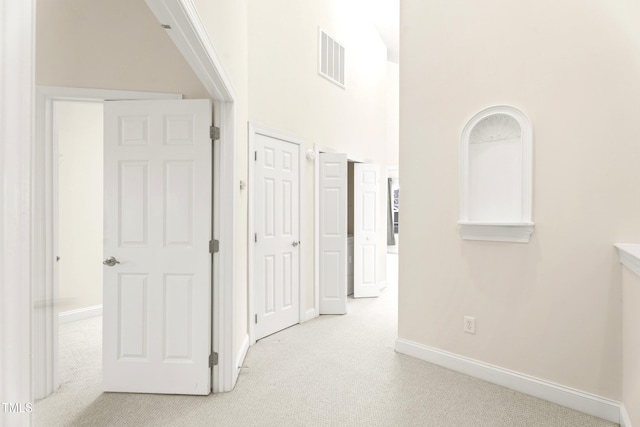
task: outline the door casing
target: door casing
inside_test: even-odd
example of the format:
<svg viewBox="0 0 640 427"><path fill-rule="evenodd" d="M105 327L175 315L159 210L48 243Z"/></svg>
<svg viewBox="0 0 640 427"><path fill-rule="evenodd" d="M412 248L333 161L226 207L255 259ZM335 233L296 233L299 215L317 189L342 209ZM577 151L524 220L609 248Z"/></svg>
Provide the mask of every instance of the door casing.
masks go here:
<svg viewBox="0 0 640 427"><path fill-rule="evenodd" d="M318 154L320 167L318 173L319 198L316 210L320 217L318 243L318 272L320 281L319 294L319 314L346 314L347 310L348 266L348 214L348 164L347 155L343 153L332 153L322 152ZM326 223L321 216L329 209L336 214L336 220L331 222L336 227L332 230L333 234L327 236ZM327 276L333 277L333 269L327 268L327 263L337 270L338 283L336 287L337 293L327 296L329 288ZM339 176L333 175L329 178L326 177L326 169L327 161L340 165ZM330 207L326 189L330 189L333 196L331 197L338 206ZM327 249L333 258L333 262L328 262ZM337 191L339 196L334 196Z"/></svg>

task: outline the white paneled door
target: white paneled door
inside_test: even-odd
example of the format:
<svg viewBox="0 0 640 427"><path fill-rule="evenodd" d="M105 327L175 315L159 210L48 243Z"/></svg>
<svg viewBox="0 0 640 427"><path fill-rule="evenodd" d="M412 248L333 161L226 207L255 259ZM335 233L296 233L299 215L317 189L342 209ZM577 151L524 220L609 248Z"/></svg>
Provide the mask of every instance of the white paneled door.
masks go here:
<svg viewBox="0 0 640 427"><path fill-rule="evenodd" d="M254 198L254 278L255 338L259 339L293 325L299 323L299 145L280 139L257 133L254 142L255 169L253 194Z"/></svg>
<svg viewBox="0 0 640 427"><path fill-rule="evenodd" d="M103 387L105 391L206 395L210 393L211 311L211 256L210 252L212 199L212 145L209 134L212 116L210 100L171 100L167 101L132 101L104 102L104 238L103 361Z"/></svg>
<svg viewBox="0 0 640 427"><path fill-rule="evenodd" d="M320 283L319 288L319 314L345 314L347 310L347 171L347 154L333 153L320 153L319 190L320 195L319 252Z"/></svg>
<svg viewBox="0 0 640 427"><path fill-rule="evenodd" d="M377 262L378 244L378 238L381 228L381 222L378 216L378 208L380 201L379 182L380 176L379 165L360 163L354 165L354 297L379 297L378 268Z"/></svg>

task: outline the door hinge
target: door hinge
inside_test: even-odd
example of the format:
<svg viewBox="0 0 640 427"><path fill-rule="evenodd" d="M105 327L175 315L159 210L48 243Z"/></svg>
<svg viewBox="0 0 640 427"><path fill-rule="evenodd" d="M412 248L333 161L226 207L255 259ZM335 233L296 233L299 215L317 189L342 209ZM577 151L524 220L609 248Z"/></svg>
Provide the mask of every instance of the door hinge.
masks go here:
<svg viewBox="0 0 640 427"><path fill-rule="evenodd" d="M254 160L257 161L257 151L254 151Z"/></svg>
<svg viewBox="0 0 640 427"><path fill-rule="evenodd" d="M214 352L209 355L209 367L211 368L214 366L218 365L218 353L216 352Z"/></svg>
<svg viewBox="0 0 640 427"><path fill-rule="evenodd" d="M255 233L254 236L254 242L258 243L257 242L257 233Z"/></svg>
<svg viewBox="0 0 640 427"><path fill-rule="evenodd" d="M210 240L209 245L209 252L213 254L214 253L218 253L219 251L219 240L213 239L215 240Z"/></svg>
<svg viewBox="0 0 640 427"><path fill-rule="evenodd" d="M210 139L215 141L220 139L220 128L215 126L211 126L210 129Z"/></svg>
<svg viewBox="0 0 640 427"><path fill-rule="evenodd" d="M254 319L254 323L258 324L257 323L258 321L258 317L256 313L255 315Z"/></svg>

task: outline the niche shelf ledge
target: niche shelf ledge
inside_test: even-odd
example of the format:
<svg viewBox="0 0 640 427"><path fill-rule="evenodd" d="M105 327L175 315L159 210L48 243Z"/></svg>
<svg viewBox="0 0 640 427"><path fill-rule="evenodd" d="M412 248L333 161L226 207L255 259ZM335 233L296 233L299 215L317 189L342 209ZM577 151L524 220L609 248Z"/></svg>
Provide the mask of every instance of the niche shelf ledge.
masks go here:
<svg viewBox="0 0 640 427"><path fill-rule="evenodd" d="M627 267L636 274L640 277L640 244L615 244L615 246L618 250L620 262Z"/></svg>
<svg viewBox="0 0 640 427"><path fill-rule="evenodd" d="M530 222L518 223L500 223L474 222L458 221L463 240L470 240L491 241L502 242L528 243L531 235L534 229L534 223Z"/></svg>

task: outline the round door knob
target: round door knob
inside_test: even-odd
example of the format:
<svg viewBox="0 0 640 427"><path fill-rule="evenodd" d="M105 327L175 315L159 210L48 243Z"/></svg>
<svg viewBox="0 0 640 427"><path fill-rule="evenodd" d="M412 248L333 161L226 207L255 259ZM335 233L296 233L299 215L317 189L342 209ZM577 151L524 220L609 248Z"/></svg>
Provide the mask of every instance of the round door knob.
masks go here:
<svg viewBox="0 0 640 427"><path fill-rule="evenodd" d="M111 256L109 257L103 261L103 264L111 267L116 265L120 263L115 257Z"/></svg>
<svg viewBox="0 0 640 427"><path fill-rule="evenodd" d="M295 247L296 247L301 243L298 241L294 241L293 243L292 241L292 246Z"/></svg>

